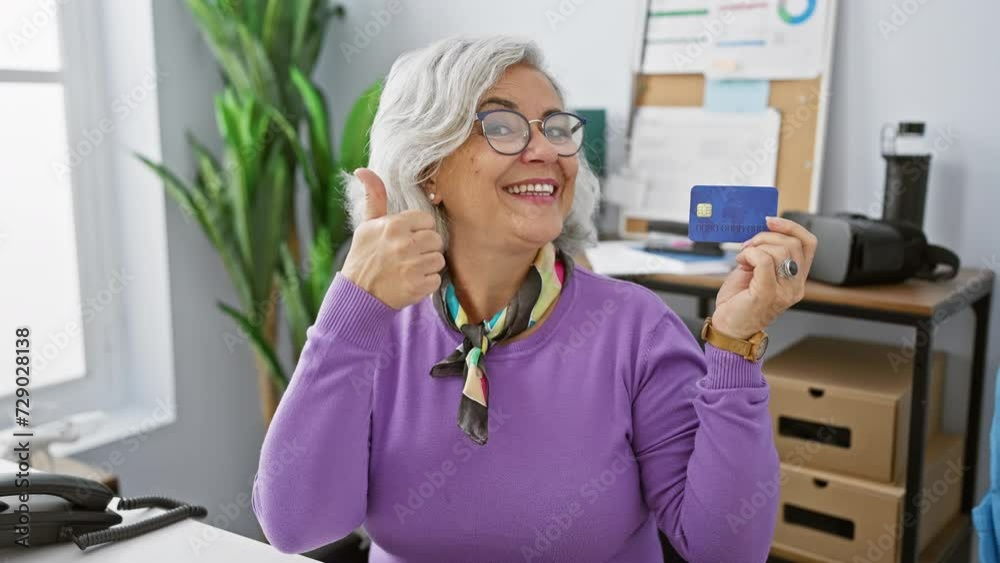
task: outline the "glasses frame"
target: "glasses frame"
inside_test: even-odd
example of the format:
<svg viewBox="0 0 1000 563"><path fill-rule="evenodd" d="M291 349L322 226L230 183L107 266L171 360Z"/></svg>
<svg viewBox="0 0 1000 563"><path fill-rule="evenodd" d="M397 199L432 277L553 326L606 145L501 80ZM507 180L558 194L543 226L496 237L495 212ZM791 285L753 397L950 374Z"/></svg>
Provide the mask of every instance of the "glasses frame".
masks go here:
<svg viewBox="0 0 1000 563"><path fill-rule="evenodd" d="M571 112L560 111L551 113L543 119L536 119L530 120L518 111L511 109L504 108L502 109L494 109L482 111L475 114L476 120L480 122L482 132L488 143L491 148L498 153L509 156L517 155L521 153L530 145L533 133L532 128L532 123L539 123L539 129L543 136L545 136L545 126L549 119L561 115L568 115L577 119L580 121L580 129L585 129L587 119ZM496 148L486 133L484 119L491 114L502 112L511 113L519 117L528 124L528 136L526 141L521 149L515 152L504 152ZM558 148L553 142L553 147L557 147L557 154L562 157L569 157L578 154L584 145L584 138L575 151L569 154L563 154L558 152Z"/></svg>

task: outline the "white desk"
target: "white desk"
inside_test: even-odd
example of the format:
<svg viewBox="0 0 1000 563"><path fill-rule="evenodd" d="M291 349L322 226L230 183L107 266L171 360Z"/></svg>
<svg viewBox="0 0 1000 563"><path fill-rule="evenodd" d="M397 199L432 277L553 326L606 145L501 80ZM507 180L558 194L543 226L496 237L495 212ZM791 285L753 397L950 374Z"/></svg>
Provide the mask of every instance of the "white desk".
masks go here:
<svg viewBox="0 0 1000 563"><path fill-rule="evenodd" d="M194 519L188 519L133 539L92 547L82 552L73 542L30 548L0 546L0 563L16 562L37 563L86 561L91 563L120 562L155 563L198 562L237 562L242 563L303 562L314 561L303 556L282 554L269 545L208 525ZM124 525L164 512L160 509L137 509L121 512ZM8 460L0 460L0 473L17 472L17 466ZM134 495L156 494L158 491L148 491ZM117 498L111 502L112 510L117 504ZM196 499L182 499L196 504Z"/></svg>

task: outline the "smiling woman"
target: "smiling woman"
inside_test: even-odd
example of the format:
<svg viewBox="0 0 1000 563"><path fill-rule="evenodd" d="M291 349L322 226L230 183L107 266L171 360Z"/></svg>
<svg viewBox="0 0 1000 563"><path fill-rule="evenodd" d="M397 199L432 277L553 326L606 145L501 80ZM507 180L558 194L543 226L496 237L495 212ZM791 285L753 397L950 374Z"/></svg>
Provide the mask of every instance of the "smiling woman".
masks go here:
<svg viewBox="0 0 1000 563"><path fill-rule="evenodd" d="M253 495L254 509L270 542L281 551L298 552L324 545L363 525L373 539L372 562L510 561L627 562L660 560L659 528L687 561L756 563L767 558L778 499L767 495L752 518L738 518L743 503L777 487L778 468L767 405L768 389L759 369L764 327L800 297L816 242L803 228L777 219L749 244L720 292L705 351L660 297L636 284L600 276L575 266L573 256L593 241L597 179L577 155L586 121L569 112L534 43L507 37L446 40L400 57L390 70L371 133L371 168L358 170L347 187L355 233L350 253L327 293L296 370L265 439ZM280 462L284 443L302 443L305 454L279 476L268 471ZM779 281L775 266L787 257L796 260L802 273Z"/></svg>

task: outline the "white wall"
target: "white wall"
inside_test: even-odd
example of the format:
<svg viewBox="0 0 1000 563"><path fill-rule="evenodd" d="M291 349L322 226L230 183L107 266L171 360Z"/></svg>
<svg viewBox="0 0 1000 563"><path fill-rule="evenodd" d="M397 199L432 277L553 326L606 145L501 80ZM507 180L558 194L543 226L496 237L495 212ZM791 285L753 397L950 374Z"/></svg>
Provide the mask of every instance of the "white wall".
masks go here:
<svg viewBox="0 0 1000 563"><path fill-rule="evenodd" d="M335 23L316 78L332 98L331 108L337 128L342 127L343 117L356 97L378 78L385 75L394 59L402 52L423 46L437 39L458 34L506 33L527 36L537 41L545 54L549 68L567 93L569 108L603 107L607 109L609 130L615 129L623 135L629 107L630 60L634 47L632 40L637 15L635 2L615 0L562 0L562 10L558 0L522 0L499 2L467 2L398 0L398 13L393 14L385 8L391 3L378 0L346 0L347 17ZM617 142L609 146L609 165L622 161L624 144Z"/></svg>

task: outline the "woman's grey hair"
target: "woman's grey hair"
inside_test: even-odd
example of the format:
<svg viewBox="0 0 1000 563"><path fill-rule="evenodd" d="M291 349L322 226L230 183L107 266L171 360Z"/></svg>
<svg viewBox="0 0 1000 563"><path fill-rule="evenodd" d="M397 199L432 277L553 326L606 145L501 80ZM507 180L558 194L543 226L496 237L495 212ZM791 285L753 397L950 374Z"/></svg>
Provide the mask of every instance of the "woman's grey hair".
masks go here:
<svg viewBox="0 0 1000 563"><path fill-rule="evenodd" d="M442 160L461 146L471 133L479 100L497 82L508 67L521 63L530 65L548 77L560 98L564 96L557 83L544 69L541 51L533 41L507 36L492 36L480 38L459 37L442 40L424 48L403 54L395 61L385 81L370 136L370 167L386 184L388 213L396 213L417 208L435 215L439 231L448 249L448 231L445 217L440 208L431 204L420 186L436 172ZM598 180L580 152L573 205L555 245L567 254L574 255L597 242L594 218L599 190ZM355 229L365 218L365 190L361 181L349 175L346 179L346 196L352 225Z"/></svg>

